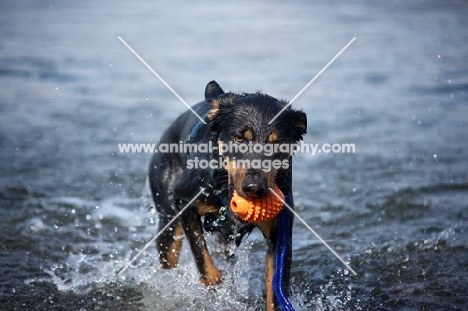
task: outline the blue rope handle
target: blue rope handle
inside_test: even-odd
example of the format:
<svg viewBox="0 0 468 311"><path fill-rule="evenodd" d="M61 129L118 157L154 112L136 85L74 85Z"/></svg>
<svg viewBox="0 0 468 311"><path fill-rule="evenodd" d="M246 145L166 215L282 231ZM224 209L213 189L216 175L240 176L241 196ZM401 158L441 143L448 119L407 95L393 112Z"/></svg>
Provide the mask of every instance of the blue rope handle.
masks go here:
<svg viewBox="0 0 468 311"><path fill-rule="evenodd" d="M288 254L288 249L290 226L291 213L288 208L283 207L282 211L278 215L278 226L277 249L275 259L275 268L273 279L273 289L277 301L283 311L294 311L294 309L286 294L286 291L284 287L285 262ZM291 207L291 200L289 196L285 196L285 202Z"/></svg>

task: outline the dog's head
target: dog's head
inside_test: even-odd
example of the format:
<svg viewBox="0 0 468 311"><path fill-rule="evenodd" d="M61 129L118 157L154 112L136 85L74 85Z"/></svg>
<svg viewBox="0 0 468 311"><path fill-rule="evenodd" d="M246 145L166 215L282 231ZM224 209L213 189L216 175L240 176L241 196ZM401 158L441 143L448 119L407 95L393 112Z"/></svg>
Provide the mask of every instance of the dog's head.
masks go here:
<svg viewBox="0 0 468 311"><path fill-rule="evenodd" d="M305 113L288 107L279 115L280 111L286 106L287 102L262 93L225 93L217 83L213 81L207 85L205 92L205 99L211 103L212 107L207 117L217 144L219 156L224 160L224 165L227 172L229 188L236 191L240 196L247 198L263 198L269 194L269 189L275 186L278 172L289 169L293 145L302 139L307 127L307 119ZM274 122L269 123L274 118Z"/></svg>

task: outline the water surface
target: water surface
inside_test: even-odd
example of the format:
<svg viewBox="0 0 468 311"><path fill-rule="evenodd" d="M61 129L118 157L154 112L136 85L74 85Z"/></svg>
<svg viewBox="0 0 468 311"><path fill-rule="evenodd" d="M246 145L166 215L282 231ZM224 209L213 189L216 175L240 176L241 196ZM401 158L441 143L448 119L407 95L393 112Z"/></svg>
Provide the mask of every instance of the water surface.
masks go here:
<svg viewBox="0 0 468 311"><path fill-rule="evenodd" d="M260 310L264 307L263 263L265 244L257 231L236 252L236 259L228 263L214 250L216 264L228 273L224 285L208 291L200 285L188 247L184 246L179 269L162 271L152 246L118 279L114 274L156 234L157 222L145 183L150 154L119 154L117 143L156 143L163 129L186 108L117 38L121 37L191 105L202 99L205 85L215 78L225 90L249 92L260 90L278 98L291 99L356 35L356 41L295 101L293 105L308 114L307 143L355 143L355 154L297 154L294 165L294 191L297 211L359 274L354 277L299 221L294 225L293 303L297 310L460 310L467 306L468 251L468 151L467 144L468 40L467 7L462 1L376 2L366 1L296 2L166 2L82 1L77 3L22 1L5 1L0 12L0 225L1 235L0 260L0 305L2 310ZM212 238L209 246L217 249Z"/></svg>

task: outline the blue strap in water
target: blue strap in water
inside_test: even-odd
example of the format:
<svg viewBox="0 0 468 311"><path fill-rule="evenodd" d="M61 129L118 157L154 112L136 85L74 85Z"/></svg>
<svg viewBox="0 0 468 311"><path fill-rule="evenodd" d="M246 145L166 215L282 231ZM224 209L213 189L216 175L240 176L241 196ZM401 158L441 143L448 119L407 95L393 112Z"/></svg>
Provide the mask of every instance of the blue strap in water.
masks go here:
<svg viewBox="0 0 468 311"><path fill-rule="evenodd" d="M291 213L288 208L283 207L282 211L278 215L278 228L277 249L275 259L275 268L273 280L273 289L277 301L283 311L295 311L291 303L287 297L285 288L284 287L285 262L287 258L288 254L289 233L291 224L290 220L291 216ZM285 202L291 207L291 200L289 196L285 196Z"/></svg>

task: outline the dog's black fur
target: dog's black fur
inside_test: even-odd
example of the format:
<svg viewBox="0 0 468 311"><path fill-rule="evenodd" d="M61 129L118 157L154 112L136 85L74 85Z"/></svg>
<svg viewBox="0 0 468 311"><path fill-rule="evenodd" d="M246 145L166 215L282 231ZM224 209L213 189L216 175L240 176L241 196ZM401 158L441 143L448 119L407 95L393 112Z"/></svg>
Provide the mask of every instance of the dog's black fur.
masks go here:
<svg viewBox="0 0 468 311"><path fill-rule="evenodd" d="M277 185L284 195L289 196L292 203L292 177L291 154L277 152L270 156L261 153L221 152L216 148L211 152L200 152L156 153L151 160L149 171L149 178L153 197L159 216L159 231L168 224L182 208L204 188L203 194L166 230L158 237L157 244L161 263L164 268L176 267L178 263L178 255L182 242L181 237L184 233L188 241L199 271L201 282L207 285L219 284L222 280L222 274L213 264L203 236L204 231L218 231L227 242L234 241L239 244L243 236L255 227L259 227L268 242L266 262L267 302L267 310L273 310L275 303L272 287L278 223L276 218L258 223L246 223L239 220L228 206L234 190L241 196L247 198L261 198L269 195L269 189ZM225 93L215 81L211 81L205 88L205 100L192 107L208 124L204 124L190 111L185 112L163 133L159 144L180 144L180 142L196 144L207 144L211 142L214 147L221 143L247 144L248 142L264 144L293 144L302 139L306 131L307 123L306 114L288 107L270 126L268 122L288 103L261 93ZM233 164L240 159L261 161L277 159L288 165L266 172L262 169L235 168ZM218 167L214 169L189 168L196 159L224 161L225 167ZM289 270L291 262L291 232L289 232L289 251L286 270L285 286L289 285Z"/></svg>

